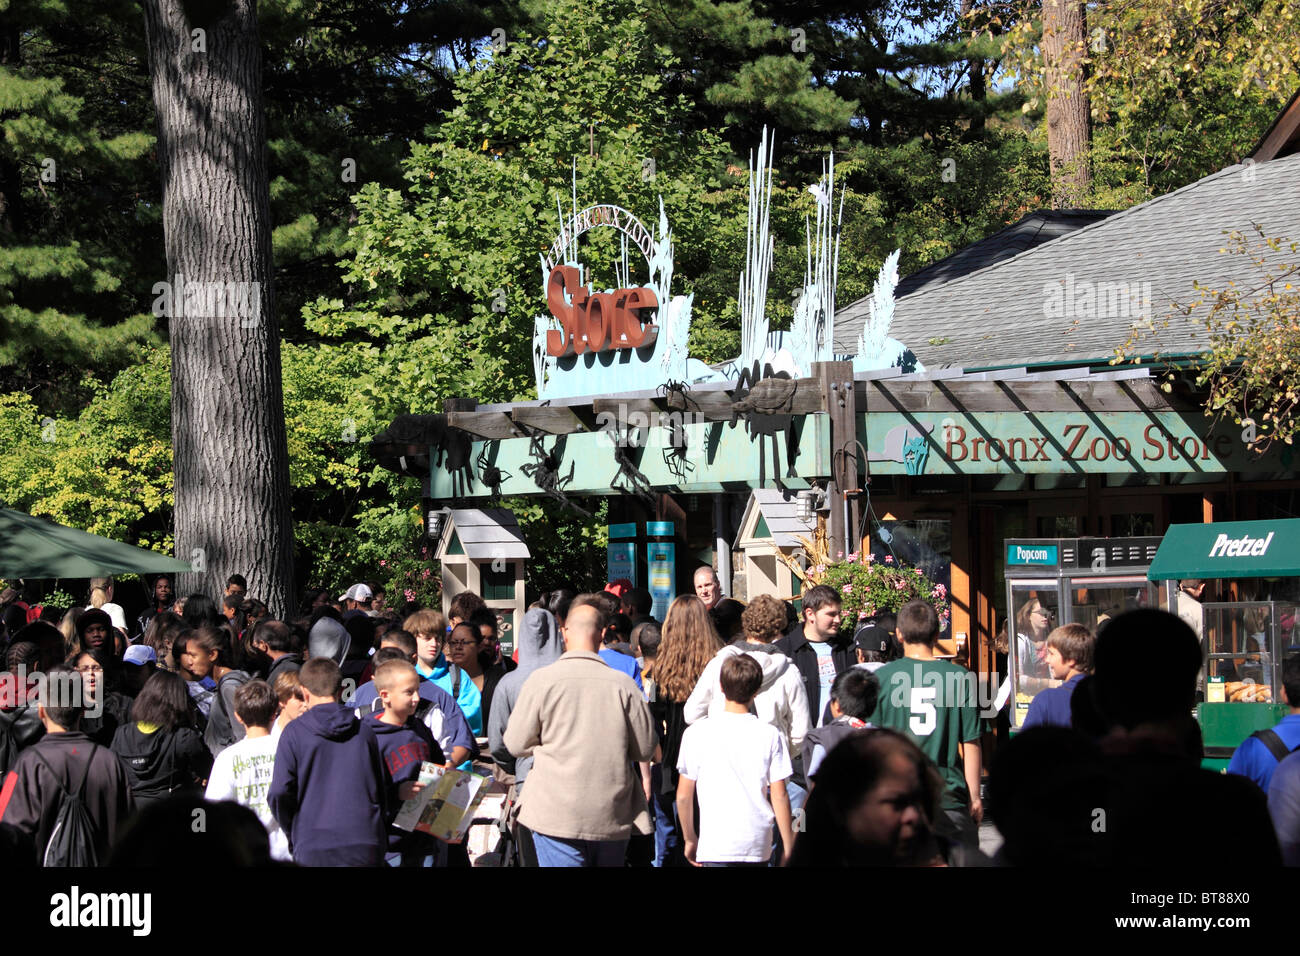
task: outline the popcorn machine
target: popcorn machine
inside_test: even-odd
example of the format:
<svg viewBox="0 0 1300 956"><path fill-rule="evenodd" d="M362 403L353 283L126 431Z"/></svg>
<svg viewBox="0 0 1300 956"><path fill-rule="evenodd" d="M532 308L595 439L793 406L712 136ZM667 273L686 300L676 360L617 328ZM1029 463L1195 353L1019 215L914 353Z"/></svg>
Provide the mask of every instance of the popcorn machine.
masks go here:
<svg viewBox="0 0 1300 956"><path fill-rule="evenodd" d="M1106 620L1128 610L1145 607L1167 606L1155 585L1148 580L1148 570L1162 541L1160 537L1114 538L1005 539L1005 576L1007 587L1007 631L1012 705L1011 726L1013 733L1022 727L1033 699L1041 690L1061 684L1052 678L1045 662L1047 634L1061 624L1080 623L1095 631Z"/></svg>

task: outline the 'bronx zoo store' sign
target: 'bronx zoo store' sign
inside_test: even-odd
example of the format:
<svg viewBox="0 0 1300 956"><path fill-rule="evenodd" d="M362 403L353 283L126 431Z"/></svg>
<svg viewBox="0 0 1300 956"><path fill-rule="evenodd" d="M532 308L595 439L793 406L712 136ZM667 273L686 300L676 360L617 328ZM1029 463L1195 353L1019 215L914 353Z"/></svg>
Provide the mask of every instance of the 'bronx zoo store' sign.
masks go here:
<svg viewBox="0 0 1300 956"><path fill-rule="evenodd" d="M1131 474L1192 472L1215 473L1292 468L1294 452L1290 447L1262 456L1249 452L1238 428L1229 423L1213 428L1211 420L1196 412L1143 411L1123 412L1078 412L1022 412L925 414L877 413L859 416L859 439L867 450L871 470L876 473L908 475L1090 473Z"/></svg>

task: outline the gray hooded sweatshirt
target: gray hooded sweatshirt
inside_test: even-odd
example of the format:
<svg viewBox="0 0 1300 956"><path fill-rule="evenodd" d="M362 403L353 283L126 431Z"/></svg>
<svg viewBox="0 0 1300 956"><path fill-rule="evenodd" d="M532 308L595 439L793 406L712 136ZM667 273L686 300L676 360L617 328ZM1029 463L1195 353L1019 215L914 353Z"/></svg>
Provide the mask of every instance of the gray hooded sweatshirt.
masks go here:
<svg viewBox="0 0 1300 956"><path fill-rule="evenodd" d="M329 617L322 617L311 628L309 634L309 654L312 658L327 657L340 665L345 658L350 645L351 638L344 625Z"/></svg>
<svg viewBox="0 0 1300 956"><path fill-rule="evenodd" d="M786 735L792 758L801 752L803 738L811 728L807 696L799 670L775 644L763 644L739 640L722 649L707 665L684 707L684 715L688 725L723 712L726 701L720 682L721 665L728 657L746 653L759 664L763 675L759 692L752 702L752 709L757 716Z"/></svg>
<svg viewBox="0 0 1300 956"><path fill-rule="evenodd" d="M533 763L532 755L516 759L504 745L504 736L506 728L525 681L534 672L557 661L563 653L562 643L554 617L544 607L527 610L518 637L519 662L516 669L502 677L494 692L491 712L488 716L487 729L491 753L503 771L515 774L517 784L522 784Z"/></svg>

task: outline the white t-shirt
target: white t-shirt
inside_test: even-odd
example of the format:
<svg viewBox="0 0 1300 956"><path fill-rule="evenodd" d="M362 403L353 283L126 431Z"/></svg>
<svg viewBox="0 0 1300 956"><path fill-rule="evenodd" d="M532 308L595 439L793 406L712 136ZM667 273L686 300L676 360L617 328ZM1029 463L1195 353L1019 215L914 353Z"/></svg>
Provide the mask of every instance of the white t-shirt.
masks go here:
<svg viewBox="0 0 1300 956"><path fill-rule="evenodd" d="M821 727L831 695L831 689L836 678L835 664L833 657L833 648L829 643L821 642L808 642L810 646L814 649L817 659L820 689L819 700L819 713L809 715L813 720L813 727Z"/></svg>
<svg viewBox="0 0 1300 956"><path fill-rule="evenodd" d="M723 712L689 726L683 735L678 758L678 773L695 781L700 810L700 831L696 857L699 862L765 862L772 856L772 829L775 817L769 798L769 784L791 777L792 767L785 734L753 715Z"/></svg>
<svg viewBox="0 0 1300 956"><path fill-rule="evenodd" d="M253 810L266 828L270 839L271 855L275 860L291 861L287 837L272 814L266 796L271 783L278 738L269 735L251 739L246 737L216 755L204 798L210 801L234 801Z"/></svg>
<svg viewBox="0 0 1300 956"><path fill-rule="evenodd" d="M110 602L103 605L98 609L101 610L109 615L112 626L125 631L127 627L124 611L121 606ZM92 610L94 606L89 606L84 610Z"/></svg>

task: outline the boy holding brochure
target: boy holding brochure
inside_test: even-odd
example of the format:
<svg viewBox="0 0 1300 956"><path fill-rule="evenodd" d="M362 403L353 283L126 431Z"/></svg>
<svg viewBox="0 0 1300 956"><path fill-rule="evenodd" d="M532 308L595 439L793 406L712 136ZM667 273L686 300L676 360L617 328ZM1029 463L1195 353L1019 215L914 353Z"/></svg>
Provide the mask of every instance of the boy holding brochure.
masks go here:
<svg viewBox="0 0 1300 956"><path fill-rule="evenodd" d="M426 725L413 717L420 703L419 677L414 667L404 660L391 660L379 665L374 672L374 684L383 703L383 711L366 717L366 722L377 738L381 756L392 782L394 799L389 800L387 865L398 867L430 867L442 864L442 844L426 833L405 831L394 826L393 821L403 801L411 799L425 786L419 780L422 763L445 764L445 756Z"/></svg>

